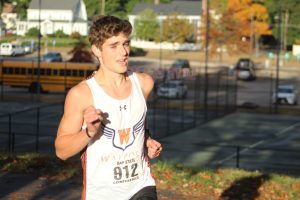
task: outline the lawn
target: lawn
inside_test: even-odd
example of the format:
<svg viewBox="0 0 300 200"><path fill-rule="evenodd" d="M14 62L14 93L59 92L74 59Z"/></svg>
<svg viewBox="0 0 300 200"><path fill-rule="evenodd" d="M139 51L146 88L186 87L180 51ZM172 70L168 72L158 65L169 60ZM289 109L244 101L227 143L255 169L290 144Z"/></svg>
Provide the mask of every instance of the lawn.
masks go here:
<svg viewBox="0 0 300 200"><path fill-rule="evenodd" d="M168 194L175 194L182 199L214 199L229 200L233 199L242 200L242 199L249 200L296 200L300 199L300 178L276 174L263 174L259 171L248 171L236 169L202 169L190 168L178 165L165 163L158 161L154 161L152 167L153 173L156 180L159 196L162 199L169 199ZM81 175L81 166L78 158L71 159L67 161L60 161L54 155L36 154L16 154L0 153L0 168L1 172L35 174L44 178L59 179L65 179L73 177L77 177Z"/></svg>

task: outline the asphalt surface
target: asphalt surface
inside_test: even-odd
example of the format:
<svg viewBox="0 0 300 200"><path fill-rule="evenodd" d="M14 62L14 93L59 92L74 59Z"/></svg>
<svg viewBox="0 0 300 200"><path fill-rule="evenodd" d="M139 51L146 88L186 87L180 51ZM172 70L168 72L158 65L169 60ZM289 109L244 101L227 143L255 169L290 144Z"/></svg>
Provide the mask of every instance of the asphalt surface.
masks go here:
<svg viewBox="0 0 300 200"><path fill-rule="evenodd" d="M283 147L296 150L300 148L300 138L299 134L300 128L300 117L296 117L275 115L269 115L242 113L234 113L223 118L215 120L205 124L173 136L164 138L159 141L163 144L163 151L159 159L166 162L179 163L186 166L201 167L207 166L212 167L235 167L236 161L236 149L231 147L240 145L241 147L248 146L239 152L241 157L246 163L240 162L241 168L252 169L268 169L267 165L269 162L272 166L276 166L276 161L281 160L280 156L287 160L292 153L292 151L287 152L288 156L280 154L285 152L268 151L267 156L262 153L253 152L254 148L279 148ZM69 200L80 199L81 191L81 178L77 177L65 180L51 180L23 174L12 174L0 173L0 200L12 200L32 200L37 199L41 200L60 199ZM300 158L298 154L298 158L293 157L293 162L299 161L298 167L300 163ZM284 169L291 169L290 165L281 167ZM251 159L257 163L256 165L249 163ZM259 156L263 154L263 158ZM284 162L290 163L288 160Z"/></svg>

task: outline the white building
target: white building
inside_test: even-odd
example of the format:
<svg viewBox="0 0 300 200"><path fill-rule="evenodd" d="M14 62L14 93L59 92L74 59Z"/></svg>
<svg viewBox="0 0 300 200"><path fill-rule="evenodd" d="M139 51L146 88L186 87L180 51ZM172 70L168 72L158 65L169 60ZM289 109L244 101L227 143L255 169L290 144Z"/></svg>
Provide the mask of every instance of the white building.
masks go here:
<svg viewBox="0 0 300 200"><path fill-rule="evenodd" d="M198 0L183 1L175 0L170 3L166 4L141 3L137 3L132 12L129 16L129 20L133 27L133 36L135 35L134 32L135 23L137 19L137 15L141 12L146 9L150 9L154 11L157 15L157 20L161 25L163 20L164 20L173 12L177 13L178 18L183 18L187 20L191 24L194 26L196 31L200 30L202 15L202 8L204 9L206 1ZM184 50L195 50L200 48L201 46L189 43L181 44L174 44L168 43L158 44L154 42L144 41L140 41L133 37L132 42L131 40L131 45L136 47L145 48L145 47L155 49L161 48L166 49L173 49Z"/></svg>
<svg viewBox="0 0 300 200"><path fill-rule="evenodd" d="M29 29L34 27L38 28L40 25L41 34L44 35L48 34L52 34L61 29L65 34L70 34L74 32L78 32L82 35L87 35L88 31L88 27L86 7L83 0L32 0L27 11L27 21L17 21L17 35L25 35ZM40 23L38 22L40 18Z"/></svg>

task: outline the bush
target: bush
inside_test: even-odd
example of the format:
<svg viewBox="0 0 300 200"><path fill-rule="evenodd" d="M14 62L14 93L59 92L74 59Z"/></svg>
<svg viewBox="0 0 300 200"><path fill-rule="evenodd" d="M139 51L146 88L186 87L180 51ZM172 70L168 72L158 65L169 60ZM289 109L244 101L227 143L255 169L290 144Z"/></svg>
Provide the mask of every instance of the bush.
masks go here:
<svg viewBox="0 0 300 200"><path fill-rule="evenodd" d="M37 28L33 27L34 28L31 28L27 31L26 36L33 37L38 37L39 35L39 30Z"/></svg>
<svg viewBox="0 0 300 200"><path fill-rule="evenodd" d="M58 30L55 32L55 36L59 38L63 38L68 36L62 31L64 30Z"/></svg>
<svg viewBox="0 0 300 200"><path fill-rule="evenodd" d="M130 47L130 55L133 56L145 56L147 52L144 50L140 48L134 47Z"/></svg>
<svg viewBox="0 0 300 200"><path fill-rule="evenodd" d="M80 33L78 32L72 32L70 36L72 39L80 39L81 37Z"/></svg>

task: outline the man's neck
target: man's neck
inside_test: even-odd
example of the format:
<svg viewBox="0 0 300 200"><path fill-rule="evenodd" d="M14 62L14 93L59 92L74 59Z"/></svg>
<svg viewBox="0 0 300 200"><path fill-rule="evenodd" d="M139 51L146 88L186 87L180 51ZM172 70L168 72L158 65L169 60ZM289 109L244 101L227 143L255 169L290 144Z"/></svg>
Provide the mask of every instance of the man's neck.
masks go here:
<svg viewBox="0 0 300 200"><path fill-rule="evenodd" d="M127 78L127 74L126 72L121 74L116 73L109 71L99 69L97 73L95 74L95 78L98 83L99 84L103 86L108 86L119 89L125 82L126 84Z"/></svg>

